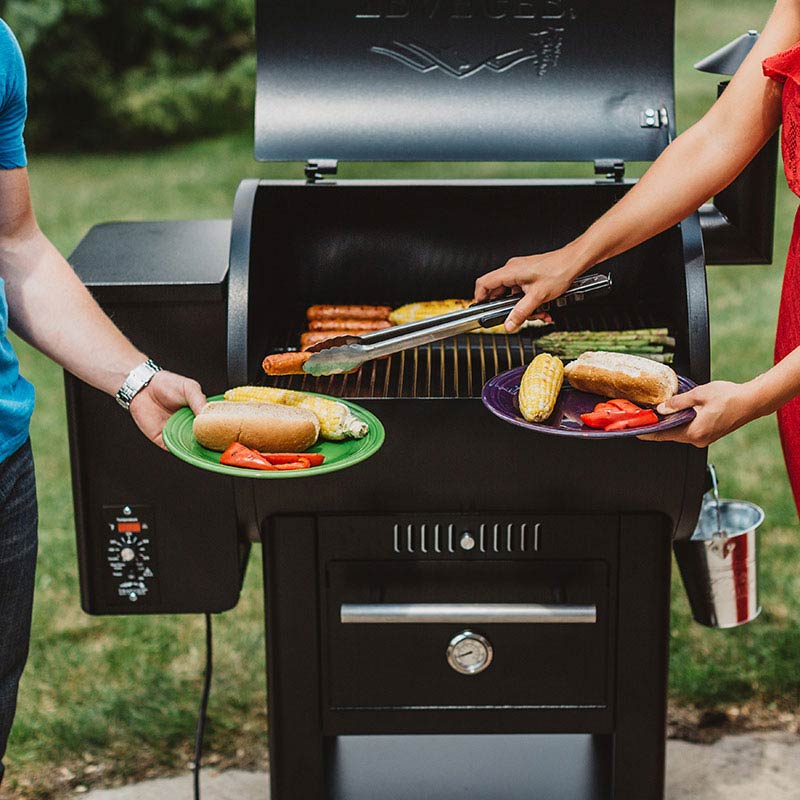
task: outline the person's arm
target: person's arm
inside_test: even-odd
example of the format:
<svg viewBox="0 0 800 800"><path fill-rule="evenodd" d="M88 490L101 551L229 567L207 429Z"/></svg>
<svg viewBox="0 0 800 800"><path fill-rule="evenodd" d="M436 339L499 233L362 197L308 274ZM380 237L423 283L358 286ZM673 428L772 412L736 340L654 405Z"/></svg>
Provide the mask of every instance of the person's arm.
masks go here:
<svg viewBox="0 0 800 800"><path fill-rule="evenodd" d="M780 122L781 85L763 75L760 61L768 56L788 48L800 39L800 2L796 0L778 0L764 31L722 95L702 119L671 143L630 191L584 233L561 249L547 253L511 259L506 265L479 278L475 288L475 301L480 302L503 295L509 289L525 293L508 317L506 327L512 333L543 303L563 293L574 279L594 265L629 249L679 222L732 182L776 130Z"/></svg>
<svg viewBox="0 0 800 800"><path fill-rule="evenodd" d="M4 278L9 311L9 326L23 339L85 382L111 395L115 394L131 370L147 358L130 342L104 313L69 265L38 227L31 204L27 169L0 170L0 277ZM163 370L155 375L148 386L138 393L131 403L130 411L137 425L150 440L162 447L161 432L166 421L173 412L188 404L196 414L202 408L205 398L197 381Z"/></svg>

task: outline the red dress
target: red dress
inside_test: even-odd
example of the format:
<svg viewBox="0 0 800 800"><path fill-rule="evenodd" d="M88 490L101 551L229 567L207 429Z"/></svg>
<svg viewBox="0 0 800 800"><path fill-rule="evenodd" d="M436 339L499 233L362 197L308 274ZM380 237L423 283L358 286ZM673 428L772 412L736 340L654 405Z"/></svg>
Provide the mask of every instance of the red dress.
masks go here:
<svg viewBox="0 0 800 800"><path fill-rule="evenodd" d="M800 42L788 50L764 60L763 69L765 75L784 84L782 99L782 117L783 123L781 139L785 173L789 187L796 195L800 196ZM800 208L796 216L785 269L779 313L774 357L776 364L800 345ZM778 422L788 474L797 506L800 511L800 397L796 397L778 411Z"/></svg>

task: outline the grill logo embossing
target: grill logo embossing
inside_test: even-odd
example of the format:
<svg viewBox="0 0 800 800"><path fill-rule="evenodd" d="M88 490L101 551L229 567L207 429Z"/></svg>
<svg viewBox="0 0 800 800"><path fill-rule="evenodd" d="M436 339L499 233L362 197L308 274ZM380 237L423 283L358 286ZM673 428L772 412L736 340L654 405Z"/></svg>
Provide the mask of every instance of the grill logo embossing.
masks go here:
<svg viewBox="0 0 800 800"><path fill-rule="evenodd" d="M387 44L376 45L370 48L372 53L389 58L419 73L442 72L457 79L467 78L486 70L496 73L503 73L525 63L533 67L539 77L558 65L567 24L576 18L574 10L566 5L565 0L418 0L365 0L355 16L357 20L376 20L400 22L413 18L435 21L485 20L516 23L508 46L488 56L468 56L456 45L438 46L414 39L396 39ZM519 31L519 21L529 21L538 25L535 30Z"/></svg>

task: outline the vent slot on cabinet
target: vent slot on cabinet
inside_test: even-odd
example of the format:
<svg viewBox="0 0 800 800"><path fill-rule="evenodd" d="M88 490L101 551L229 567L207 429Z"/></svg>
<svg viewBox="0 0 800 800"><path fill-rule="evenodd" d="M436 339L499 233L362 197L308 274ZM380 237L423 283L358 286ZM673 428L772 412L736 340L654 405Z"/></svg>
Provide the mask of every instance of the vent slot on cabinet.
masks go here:
<svg viewBox="0 0 800 800"><path fill-rule="evenodd" d="M447 523L419 523L395 524L393 532L393 549L396 554L415 555L459 554L518 554L538 552L541 523L489 523L470 525Z"/></svg>

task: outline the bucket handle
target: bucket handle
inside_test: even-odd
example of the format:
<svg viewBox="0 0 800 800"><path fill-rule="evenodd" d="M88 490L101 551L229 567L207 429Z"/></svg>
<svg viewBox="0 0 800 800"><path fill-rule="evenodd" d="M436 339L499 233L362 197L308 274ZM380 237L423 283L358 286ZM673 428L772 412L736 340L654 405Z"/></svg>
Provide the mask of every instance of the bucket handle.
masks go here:
<svg viewBox="0 0 800 800"><path fill-rule="evenodd" d="M713 463L708 463L707 468L711 483L711 490L715 507L717 523L713 538L725 538L725 534L722 530L720 501L718 480L716 470Z"/></svg>

